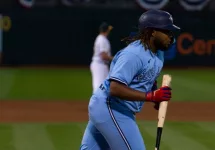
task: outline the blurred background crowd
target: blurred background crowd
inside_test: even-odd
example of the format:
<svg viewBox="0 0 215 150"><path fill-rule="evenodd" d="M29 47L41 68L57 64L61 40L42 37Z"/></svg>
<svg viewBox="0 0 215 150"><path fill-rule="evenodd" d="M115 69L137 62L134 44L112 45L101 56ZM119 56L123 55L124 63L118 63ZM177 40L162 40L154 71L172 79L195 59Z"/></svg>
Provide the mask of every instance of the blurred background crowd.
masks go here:
<svg viewBox="0 0 215 150"><path fill-rule="evenodd" d="M114 28L109 37L113 55L125 46L121 39L136 31L138 18L146 9L161 9L169 11L173 16L175 23L179 25L182 30L176 33L176 43L175 48L165 54L166 57L165 62L167 66L214 66L215 48L214 26L215 26L214 16L215 10L215 1L211 0L20 0L16 1L12 0L1 0L0 3L1 28L0 33L0 46L1 56L1 64L6 65L89 65L93 51L93 46L94 40L98 32L98 28L101 22L106 21L111 24Z"/></svg>

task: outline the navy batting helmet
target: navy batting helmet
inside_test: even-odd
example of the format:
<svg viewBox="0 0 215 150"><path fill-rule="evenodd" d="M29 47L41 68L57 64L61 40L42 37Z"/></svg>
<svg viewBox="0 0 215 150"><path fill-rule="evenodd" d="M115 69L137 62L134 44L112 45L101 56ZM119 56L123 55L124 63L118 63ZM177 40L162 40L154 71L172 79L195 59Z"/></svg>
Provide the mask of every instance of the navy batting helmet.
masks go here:
<svg viewBox="0 0 215 150"><path fill-rule="evenodd" d="M145 28L154 28L168 30L178 30L181 28L173 24L173 20L172 15L165 11L159 10L149 10L147 11L140 16L139 21L139 29L142 30Z"/></svg>

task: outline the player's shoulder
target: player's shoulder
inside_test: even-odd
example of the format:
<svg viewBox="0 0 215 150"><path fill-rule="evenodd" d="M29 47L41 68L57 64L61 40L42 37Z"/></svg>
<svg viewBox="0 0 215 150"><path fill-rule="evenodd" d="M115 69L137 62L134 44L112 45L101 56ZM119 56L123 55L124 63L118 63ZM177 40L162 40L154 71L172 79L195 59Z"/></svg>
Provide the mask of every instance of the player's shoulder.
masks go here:
<svg viewBox="0 0 215 150"><path fill-rule="evenodd" d="M108 41L106 37L102 35L98 35L96 38L96 42L98 43L102 42L100 43L108 42Z"/></svg>
<svg viewBox="0 0 215 150"><path fill-rule="evenodd" d="M138 40L136 41L135 41L130 44L126 47L124 51L130 54L131 55L133 54L134 55L140 59L144 64L145 60L147 60L148 54L148 50L145 49L145 48L139 40Z"/></svg>
<svg viewBox="0 0 215 150"><path fill-rule="evenodd" d="M107 38L103 35L99 34L97 37L97 39L102 40L107 40Z"/></svg>
<svg viewBox="0 0 215 150"><path fill-rule="evenodd" d="M138 54L144 53L145 49L140 40L136 40L138 41L135 41L131 43L126 47L127 51L131 51L130 52L140 55Z"/></svg>

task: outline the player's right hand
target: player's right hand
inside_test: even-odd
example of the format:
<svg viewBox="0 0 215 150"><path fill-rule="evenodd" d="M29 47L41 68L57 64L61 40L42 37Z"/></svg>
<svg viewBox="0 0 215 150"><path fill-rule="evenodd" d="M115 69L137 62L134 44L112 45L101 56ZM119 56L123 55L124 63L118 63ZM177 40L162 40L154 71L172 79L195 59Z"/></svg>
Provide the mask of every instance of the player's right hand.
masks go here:
<svg viewBox="0 0 215 150"><path fill-rule="evenodd" d="M146 93L146 101L156 102L169 101L171 98L171 90L173 89L169 88L171 87L165 86L163 87L162 87L154 91L153 91Z"/></svg>

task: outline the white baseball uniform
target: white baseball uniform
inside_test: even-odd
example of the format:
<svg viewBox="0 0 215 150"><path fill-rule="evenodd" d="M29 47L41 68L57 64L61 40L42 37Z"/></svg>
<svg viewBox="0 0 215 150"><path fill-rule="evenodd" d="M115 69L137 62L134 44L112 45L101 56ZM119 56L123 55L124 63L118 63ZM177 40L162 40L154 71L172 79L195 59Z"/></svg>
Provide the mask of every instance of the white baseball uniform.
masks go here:
<svg viewBox="0 0 215 150"><path fill-rule="evenodd" d="M3 30L2 32L3 28L2 30L3 27L0 27L0 54L3 50ZM0 13L0 21L2 19L2 15Z"/></svg>
<svg viewBox="0 0 215 150"><path fill-rule="evenodd" d="M96 38L94 45L94 53L92 59L92 61L90 65L91 75L92 73L92 78L93 92L95 92L95 91L105 79L107 76L109 71L109 67L108 62L102 59L100 55L102 52L106 52L110 57L111 55L111 48L110 43L106 36L99 34Z"/></svg>

